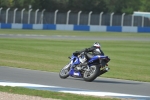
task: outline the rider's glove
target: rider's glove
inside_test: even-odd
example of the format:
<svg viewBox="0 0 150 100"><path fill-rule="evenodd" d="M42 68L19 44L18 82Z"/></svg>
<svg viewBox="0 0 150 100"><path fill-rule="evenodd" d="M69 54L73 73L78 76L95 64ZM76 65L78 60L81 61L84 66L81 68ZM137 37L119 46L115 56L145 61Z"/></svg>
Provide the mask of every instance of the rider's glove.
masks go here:
<svg viewBox="0 0 150 100"><path fill-rule="evenodd" d="M75 56L76 56L80 55L80 52L78 51L76 51L72 54Z"/></svg>
<svg viewBox="0 0 150 100"><path fill-rule="evenodd" d="M88 52L88 49L86 47L85 52Z"/></svg>

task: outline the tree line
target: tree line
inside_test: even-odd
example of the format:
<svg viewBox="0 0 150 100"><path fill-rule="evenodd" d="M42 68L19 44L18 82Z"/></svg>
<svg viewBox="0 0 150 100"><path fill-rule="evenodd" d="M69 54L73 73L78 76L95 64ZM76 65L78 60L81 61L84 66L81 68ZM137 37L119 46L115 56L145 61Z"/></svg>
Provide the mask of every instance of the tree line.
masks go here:
<svg viewBox="0 0 150 100"><path fill-rule="evenodd" d="M20 9L20 10L24 8L28 9L32 8L33 10L40 9L44 9L49 12L51 11L53 12L58 9L60 13L61 12L68 12L66 11L71 10L71 12L77 12L81 11L85 13L87 13L91 11L94 13L101 13L99 12L109 13L114 12L118 14L126 13L129 14L133 13L135 11L140 11L149 12L150 10L150 4L149 0L0 0L0 7L2 7L4 9L10 8L14 9L16 8Z"/></svg>

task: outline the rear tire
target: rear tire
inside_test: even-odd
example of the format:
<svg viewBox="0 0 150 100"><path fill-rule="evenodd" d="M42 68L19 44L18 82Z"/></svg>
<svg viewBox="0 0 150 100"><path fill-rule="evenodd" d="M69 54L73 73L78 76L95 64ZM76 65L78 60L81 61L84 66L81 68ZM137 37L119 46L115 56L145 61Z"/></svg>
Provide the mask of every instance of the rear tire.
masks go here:
<svg viewBox="0 0 150 100"><path fill-rule="evenodd" d="M60 74L59 72L59 77L63 79L67 78L68 76L69 78L70 65L69 63L68 65L67 65L61 69Z"/></svg>
<svg viewBox="0 0 150 100"><path fill-rule="evenodd" d="M85 71L83 75L83 79L88 82L92 82L93 80L97 78L97 76L100 72L99 66L94 65L90 67L90 71Z"/></svg>

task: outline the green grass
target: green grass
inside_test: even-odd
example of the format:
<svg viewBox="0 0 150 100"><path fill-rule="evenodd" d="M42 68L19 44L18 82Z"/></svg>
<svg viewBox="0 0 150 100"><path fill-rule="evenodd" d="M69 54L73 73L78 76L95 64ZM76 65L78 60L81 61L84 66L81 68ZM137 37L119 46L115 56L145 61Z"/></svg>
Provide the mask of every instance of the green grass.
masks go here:
<svg viewBox="0 0 150 100"><path fill-rule="evenodd" d="M71 97L71 100L81 100L82 97L82 100L118 100L120 99L111 98L107 97L107 98L102 97L86 96L73 94L65 93L55 92L47 91L37 90L25 88L17 87L11 87L5 86L7 87L0 86L0 91L5 92L16 94L26 95L35 96L41 97L44 98L50 98L62 100L70 100Z"/></svg>
<svg viewBox="0 0 150 100"><path fill-rule="evenodd" d="M62 67L66 64L67 64L69 60L67 57L71 55L72 53L73 52L77 50L81 50L87 47L89 47L96 41L84 40L58 40L34 39L30 39L4 38L0 38L0 65L3 66L7 66L24 68L37 70L41 70L53 72L59 72ZM150 57L150 41L117 41L104 41L99 40L98 42L100 42L102 46L102 49L105 53L107 55L111 58L109 65L111 69L110 72L109 72L105 74L101 76L103 77L107 77L125 79L150 82L150 66L149 68L150 62L149 63ZM97 36L101 37L106 36L112 37L114 36L119 38L120 37L139 37L137 38L144 36L148 38L150 38L150 34L140 33L142 34L134 33L107 33L91 32L63 31L33 30L0 30L0 34L5 34L3 33L10 34L30 34L59 35L66 35L85 36L83 35L90 36Z"/></svg>
<svg viewBox="0 0 150 100"><path fill-rule="evenodd" d="M77 50L81 50L86 47L90 47L91 45L94 41L81 41L71 40L73 41L67 40L55 40L23 39L5 39L1 38L0 41L0 47L1 45L0 52L0 65L3 66L7 66L24 68L37 70L41 70L53 72L59 72L62 67L66 64L67 64L69 60L67 57L71 55L72 53L73 52ZM150 62L149 63L150 57L150 42L142 42L122 41L98 41L102 43L102 48L106 55L108 55L111 59L109 65L111 69L110 72L107 73L101 76L106 77L108 77L125 79L141 81L146 81L150 82L150 66L149 68Z"/></svg>

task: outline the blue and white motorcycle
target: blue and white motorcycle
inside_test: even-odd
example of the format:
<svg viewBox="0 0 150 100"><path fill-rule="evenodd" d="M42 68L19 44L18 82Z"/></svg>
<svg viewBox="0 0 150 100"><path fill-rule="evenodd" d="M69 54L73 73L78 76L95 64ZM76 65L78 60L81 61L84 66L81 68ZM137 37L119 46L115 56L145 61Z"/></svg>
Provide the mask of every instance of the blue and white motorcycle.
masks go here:
<svg viewBox="0 0 150 100"><path fill-rule="evenodd" d="M66 66L62 68L59 74L60 78L64 79L70 76L73 77L79 78L83 78L86 81L90 82L94 80L99 76L103 74L109 70L107 62L108 63L110 60L111 59L107 56L103 56L99 55L93 56L92 54L84 52L80 53L82 54L76 56L72 55L73 56L69 57L70 61Z"/></svg>

